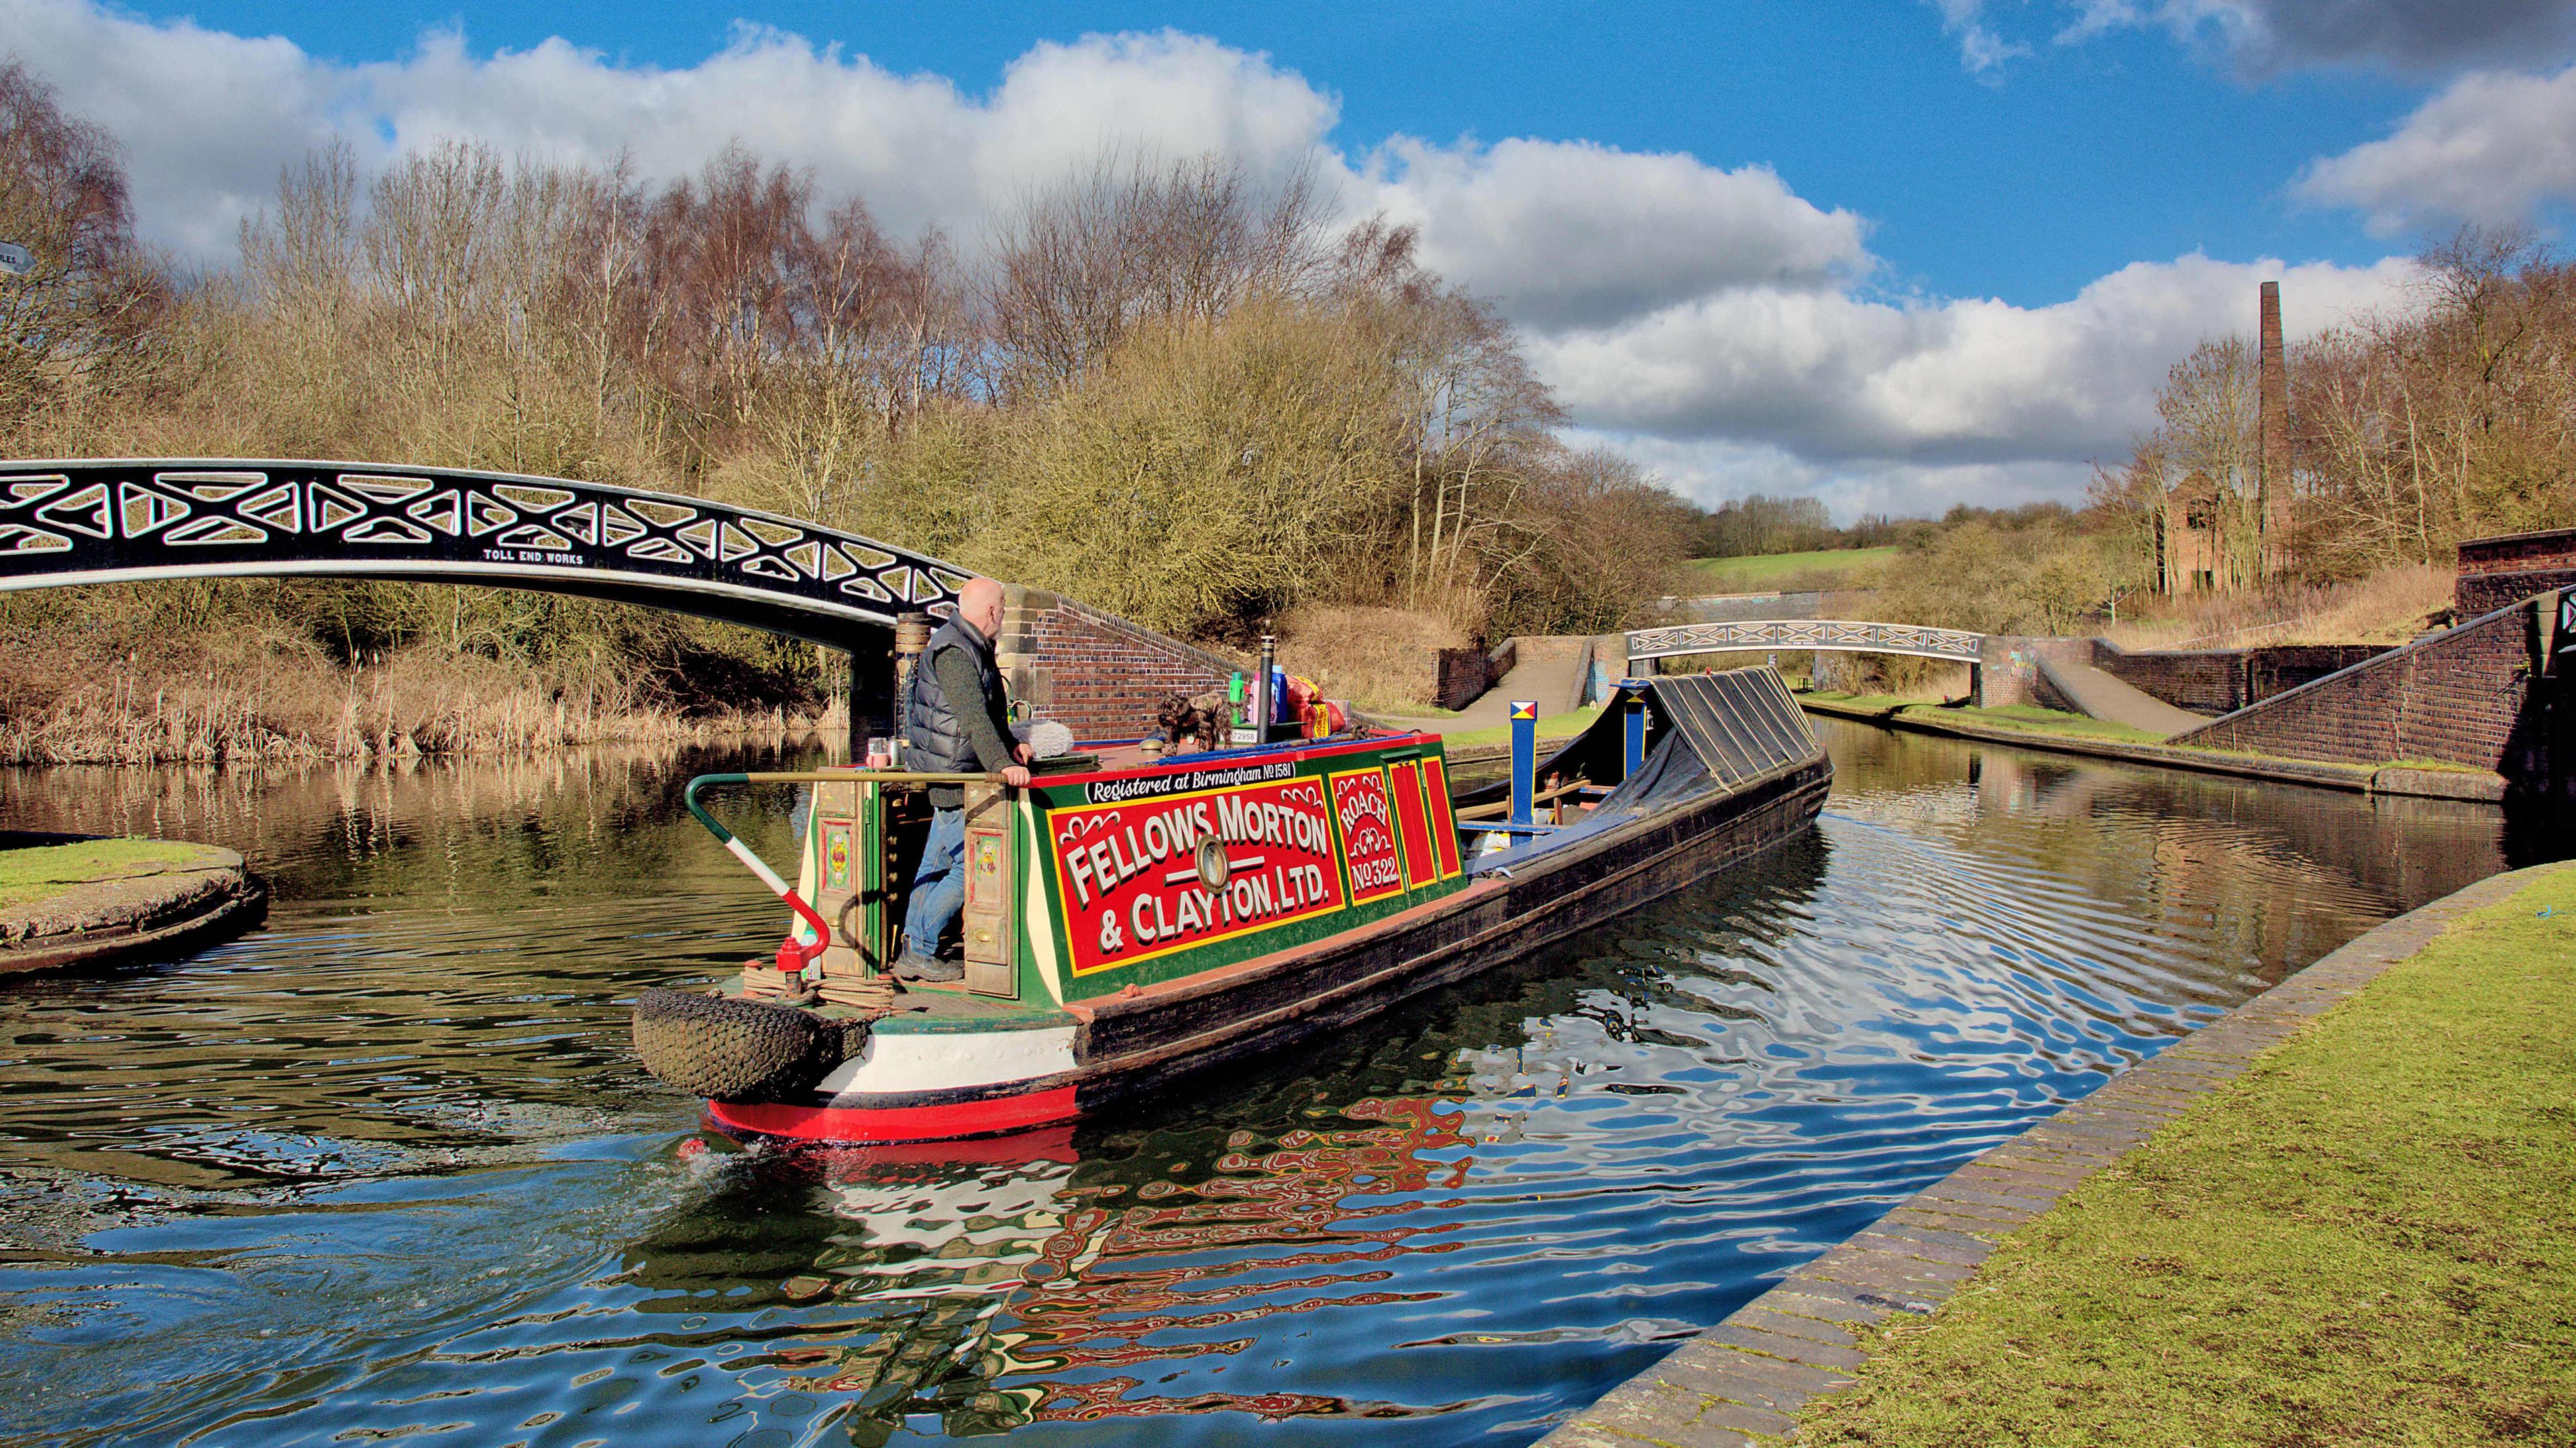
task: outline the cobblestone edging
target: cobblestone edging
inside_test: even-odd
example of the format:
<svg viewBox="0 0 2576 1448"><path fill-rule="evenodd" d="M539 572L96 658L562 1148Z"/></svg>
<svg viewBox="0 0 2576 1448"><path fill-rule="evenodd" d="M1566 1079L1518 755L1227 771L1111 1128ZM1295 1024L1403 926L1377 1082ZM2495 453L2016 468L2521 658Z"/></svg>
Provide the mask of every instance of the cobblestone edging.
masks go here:
<svg viewBox="0 0 2576 1448"><path fill-rule="evenodd" d="M2295 1034L2312 1018L2360 990L2392 964L2414 955L2459 916L2507 898L2540 875L2567 866L2545 865L2492 876L2367 932L2270 989L1905 1200L1872 1225L1802 1267L1723 1321L1618 1387L1541 1441L1539 1448L1728 1448L1790 1432L1795 1414L1810 1398L1851 1385L1864 1357L1849 1327L1935 1311L2014 1230L2189 1109L2200 1096L2236 1078L2262 1052Z"/></svg>

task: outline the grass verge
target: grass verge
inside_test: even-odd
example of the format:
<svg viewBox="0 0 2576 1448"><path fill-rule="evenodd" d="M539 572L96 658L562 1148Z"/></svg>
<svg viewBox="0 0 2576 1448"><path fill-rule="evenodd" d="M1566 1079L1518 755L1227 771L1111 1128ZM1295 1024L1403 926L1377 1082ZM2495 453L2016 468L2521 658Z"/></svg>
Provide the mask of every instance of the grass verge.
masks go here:
<svg viewBox="0 0 2576 1448"><path fill-rule="evenodd" d="M1711 594L1774 591L1811 591L1869 586L1895 557L1898 549L1891 547L1833 550L1728 558L1691 559L1685 564L1687 583L1695 592Z"/></svg>
<svg viewBox="0 0 2576 1448"><path fill-rule="evenodd" d="M1551 745L1580 734L1600 717L1602 706L1592 705L1558 714L1546 715L1537 722L1541 745ZM1511 726L1507 723L1481 729L1445 734L1444 741L1448 747L1469 747L1509 743Z"/></svg>
<svg viewBox="0 0 2576 1448"><path fill-rule="evenodd" d="M13 908L34 904L78 885L154 868L185 864L199 856L206 848L191 843L148 839L118 838L0 850L0 907Z"/></svg>
<svg viewBox="0 0 2576 1448"><path fill-rule="evenodd" d="M2562 868L2502 903L2472 914L2017 1233L1966 1288L1928 1321L1881 1331L1855 1389L1812 1401L1801 1415L1801 1443L1841 1445L2096 1445L2561 1444L2576 1442L2576 1240L2566 1210L2576 1188L2576 974L2576 868Z"/></svg>

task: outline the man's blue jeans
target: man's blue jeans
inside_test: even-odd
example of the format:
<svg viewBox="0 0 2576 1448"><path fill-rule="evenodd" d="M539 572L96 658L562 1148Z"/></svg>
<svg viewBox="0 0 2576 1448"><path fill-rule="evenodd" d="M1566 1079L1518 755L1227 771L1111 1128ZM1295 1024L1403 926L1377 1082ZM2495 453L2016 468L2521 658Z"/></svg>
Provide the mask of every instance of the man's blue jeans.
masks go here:
<svg viewBox="0 0 2576 1448"><path fill-rule="evenodd" d="M963 865L965 827L962 809L937 809L914 877L905 919L906 946L912 955L925 960L934 958L941 938L962 913L965 888Z"/></svg>

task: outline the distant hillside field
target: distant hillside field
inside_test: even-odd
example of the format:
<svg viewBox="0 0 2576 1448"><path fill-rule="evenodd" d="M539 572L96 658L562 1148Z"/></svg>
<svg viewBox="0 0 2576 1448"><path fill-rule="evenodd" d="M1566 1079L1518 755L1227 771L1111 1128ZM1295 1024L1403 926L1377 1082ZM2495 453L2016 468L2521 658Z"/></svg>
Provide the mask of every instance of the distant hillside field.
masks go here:
<svg viewBox="0 0 2576 1448"><path fill-rule="evenodd" d="M1829 550L1745 557L1691 559L1684 565L1692 595L1776 591L1801 591L1871 586L1898 551L1893 545L1862 549Z"/></svg>

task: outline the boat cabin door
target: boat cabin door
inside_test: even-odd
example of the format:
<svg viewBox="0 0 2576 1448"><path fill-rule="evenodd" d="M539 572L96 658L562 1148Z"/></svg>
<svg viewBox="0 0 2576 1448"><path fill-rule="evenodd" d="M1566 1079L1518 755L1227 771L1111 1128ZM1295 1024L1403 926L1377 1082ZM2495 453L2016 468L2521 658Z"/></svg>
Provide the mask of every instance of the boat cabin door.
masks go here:
<svg viewBox="0 0 2576 1448"><path fill-rule="evenodd" d="M965 985L971 993L1008 998L1017 997L1017 976L1014 959L1016 890L1014 807L1011 795L1000 785L982 783L965 786L965 898L962 921Z"/></svg>

